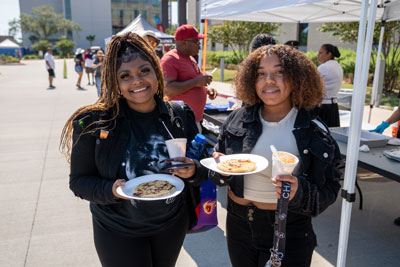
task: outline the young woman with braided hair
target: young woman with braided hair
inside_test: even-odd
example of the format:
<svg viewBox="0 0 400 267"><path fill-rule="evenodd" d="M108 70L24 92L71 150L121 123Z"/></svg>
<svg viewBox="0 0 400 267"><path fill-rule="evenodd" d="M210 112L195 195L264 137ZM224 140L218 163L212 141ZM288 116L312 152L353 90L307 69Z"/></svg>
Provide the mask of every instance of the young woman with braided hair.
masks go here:
<svg viewBox="0 0 400 267"><path fill-rule="evenodd" d="M177 123L172 117L170 104L163 101L164 81L158 58L153 49L139 35L128 33L121 36L114 36L108 47L103 65L102 80L102 92L99 99L94 104L82 107L71 116L64 127L61 138L61 150L66 153L71 165L70 178L70 188L76 196L90 201L90 208L93 220L94 243L102 266L138 266L143 267L174 266L180 251L187 229L197 223L191 189L207 178L207 172L196 160L194 166L173 171L175 175L181 177L185 184L185 190L177 196L166 200L146 201L124 199L116 190L118 186L124 185L125 181L147 174L161 173L163 160L170 158L164 141L170 139L164 123L175 138L183 137L192 140L197 132L194 115L188 106L183 107L187 118ZM174 159L185 163L194 161L184 157Z"/></svg>

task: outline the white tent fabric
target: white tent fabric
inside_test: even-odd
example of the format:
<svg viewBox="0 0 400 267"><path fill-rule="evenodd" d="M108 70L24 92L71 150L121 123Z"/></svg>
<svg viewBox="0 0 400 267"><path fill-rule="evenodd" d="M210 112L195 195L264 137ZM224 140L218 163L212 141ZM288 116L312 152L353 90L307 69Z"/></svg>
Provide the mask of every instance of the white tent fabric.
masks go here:
<svg viewBox="0 0 400 267"><path fill-rule="evenodd" d="M170 35L167 34L160 31L152 26L139 14L139 16L134 19L131 23L124 28L124 29L117 33L117 35L121 35L127 32L137 32L150 30L154 32L157 38L160 39L160 43L163 44L173 44L174 42L174 36Z"/></svg>
<svg viewBox="0 0 400 267"><path fill-rule="evenodd" d="M360 21L361 4L362 0L282 0L276 1L252 0L250 5L247 0L202 0L202 4L201 15L202 19L225 20L255 21L264 22L330 22ZM376 20L385 20L387 21L400 19L400 1L395 0L389 1L380 1L376 14ZM387 13L384 12L384 7L386 7ZM382 2L389 2L384 4Z"/></svg>
<svg viewBox="0 0 400 267"><path fill-rule="evenodd" d="M134 19L131 23L124 28L124 29L117 33L118 36L127 32L134 32L138 33L138 32L150 30L154 32L156 36L160 41L161 46L162 45L169 45L174 43L174 36L170 35L169 35L160 31L152 26L139 14L139 16ZM107 47L108 43L110 42L112 37L111 36L109 37L104 39L105 43L105 47Z"/></svg>
<svg viewBox="0 0 400 267"><path fill-rule="evenodd" d="M20 46L14 42L8 39L6 39L0 43L0 48L20 48Z"/></svg>
<svg viewBox="0 0 400 267"><path fill-rule="evenodd" d="M354 193L355 179L357 170L361 129L370 56L371 52L374 27L375 20L387 21L400 19L400 0L276 0L265 1L261 0L253 0L250 6L247 0L202 0L202 19L255 21L266 22L335 22L360 21L358 37L355 75L349 136L347 152L345 175L343 190L348 193ZM346 255L350 224L352 203L343 198L338 250L337 266L346 266ZM367 14L369 9L368 27L366 30Z"/></svg>

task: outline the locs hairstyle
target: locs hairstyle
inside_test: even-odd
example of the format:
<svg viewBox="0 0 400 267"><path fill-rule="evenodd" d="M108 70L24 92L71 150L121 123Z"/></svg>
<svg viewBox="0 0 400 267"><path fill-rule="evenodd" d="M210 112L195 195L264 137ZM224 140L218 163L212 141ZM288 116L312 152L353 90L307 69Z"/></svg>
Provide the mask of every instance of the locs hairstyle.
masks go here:
<svg viewBox="0 0 400 267"><path fill-rule="evenodd" d="M73 129L72 122L81 115L93 111L111 111L111 119L95 121L85 127L80 135L91 133L101 128L109 128L115 126L115 121L119 113L119 99L124 98L119 93L119 87L118 83L117 72L123 62L128 62L139 57L149 62L152 66L156 74L158 81L158 88L156 94L160 99L163 99L164 85L164 79L159 60L153 48L141 37L134 33L127 33L123 35L117 35L112 38L108 46L104 60L101 78L101 94L98 100L93 104L81 107L68 119L62 131L60 143L60 150L69 160L72 144L72 133ZM98 122L105 126L100 127Z"/></svg>

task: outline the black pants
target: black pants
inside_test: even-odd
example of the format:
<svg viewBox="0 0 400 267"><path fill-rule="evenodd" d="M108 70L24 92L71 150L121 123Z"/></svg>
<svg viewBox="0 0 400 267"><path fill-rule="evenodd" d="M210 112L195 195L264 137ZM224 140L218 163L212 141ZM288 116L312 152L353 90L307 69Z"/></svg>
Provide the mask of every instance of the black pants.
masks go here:
<svg viewBox="0 0 400 267"><path fill-rule="evenodd" d="M156 235L148 237L126 237L115 234L107 230L93 219L94 242L101 263L103 267L174 267L176 262L184 240L189 223L189 219L186 212L183 217L178 220L176 224Z"/></svg>
<svg viewBox="0 0 400 267"><path fill-rule="evenodd" d="M318 107L316 107L317 114L325 124L329 127L340 127L340 120L338 104L337 103L333 103L331 104L322 104Z"/></svg>
<svg viewBox="0 0 400 267"><path fill-rule="evenodd" d="M243 206L236 203L228 198L228 209L226 228L228 249L231 262L233 267L264 267L270 255L270 249L273 245L273 233L274 227L275 211L261 210L254 206ZM289 213L287 226L285 255L282 264L283 267L297 267L310 266L313 251L316 245L316 237L311 225L311 221L298 223L293 221L289 223Z"/></svg>

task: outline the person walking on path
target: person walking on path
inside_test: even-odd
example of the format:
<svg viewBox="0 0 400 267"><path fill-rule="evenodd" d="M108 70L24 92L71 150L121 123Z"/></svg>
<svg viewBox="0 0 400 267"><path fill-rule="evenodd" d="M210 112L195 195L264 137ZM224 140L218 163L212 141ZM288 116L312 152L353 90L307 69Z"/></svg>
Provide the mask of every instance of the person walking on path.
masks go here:
<svg viewBox="0 0 400 267"><path fill-rule="evenodd" d="M94 78L94 69L92 68L93 62L93 55L90 48L88 48L84 56L85 64L85 70L87 74L88 80L88 85L95 85ZM90 75L92 78L92 83L90 77Z"/></svg>
<svg viewBox="0 0 400 267"><path fill-rule="evenodd" d="M329 44L323 44L320 48L318 54L318 61L322 64L318 66L318 70L320 73L325 83L325 94L321 103L316 109L317 113L323 122L329 127L340 127L339 107L338 106L337 97L338 93L341 88L343 79L343 70L338 62L334 58L340 57L340 53L337 47L333 45Z"/></svg>
<svg viewBox="0 0 400 267"><path fill-rule="evenodd" d="M295 155L301 160L292 175L280 175L273 177L270 165L263 171L255 174L228 176L210 171L210 179L219 186L227 185L228 196L226 230L228 250L233 267L264 266L270 255L270 250L273 246L274 234L275 212L277 208L277 198L281 198L282 182L289 182L291 186L287 216L286 233L282 232L278 237L287 239L282 266L310 266L313 252L317 243L312 224L312 216L317 216L334 203L341 186L339 181L341 174L338 167L343 161L337 144L330 134L326 126L314 116L312 109L323 99L323 82L314 64L299 50L286 45L262 46L250 54L240 65L234 80L237 97L249 105L233 111L222 126L213 157L217 160L220 156L241 153L250 153L265 157L272 164L272 152L268 149L272 144L280 151L285 151Z"/></svg>
<svg viewBox="0 0 400 267"><path fill-rule="evenodd" d="M102 50L98 50L96 54L96 58L92 66L95 70L95 79L97 91L98 96L100 96L101 90L101 77L102 67L104 60L104 53Z"/></svg>
<svg viewBox="0 0 400 267"><path fill-rule="evenodd" d="M129 267L133 266L148 267L174 267L188 229L197 223L195 207L199 202L194 191L208 176L208 172L198 161L183 157L173 158L174 162L195 163L189 167L168 171L186 184L180 194L166 199L150 201L133 200L119 194L116 189L126 182L147 175L161 173L164 167L169 166L165 162L170 158L165 141L171 137L192 140L198 133L193 112L188 105L181 107L175 103L163 102L164 80L158 57L145 40L135 33L127 33L123 35L115 35L109 44L103 66L103 84L101 96L94 104L82 107L70 117L63 128L60 147L70 160L70 188L76 196L90 201L90 209L92 216L94 242L102 267Z"/></svg>
<svg viewBox="0 0 400 267"><path fill-rule="evenodd" d="M204 34L199 34L193 26L184 24L177 29L175 34L176 48L170 51L163 56L161 60L161 64L166 82L166 87L165 92L169 100L180 100L189 105L195 113L197 126L201 129L201 122L203 118L204 109L208 95L210 99L215 99L217 95L217 91L214 89L205 87L212 83L212 76L204 75L201 71L193 56L194 55L198 54L200 47L200 39L204 38Z"/></svg>
<svg viewBox="0 0 400 267"><path fill-rule="evenodd" d="M55 76L55 71L54 73L55 67L55 62L52 54L53 52L52 48L49 47L46 52L44 57L46 68L46 69L48 72L49 85L49 89L53 89L57 88L53 85L53 80Z"/></svg>
<svg viewBox="0 0 400 267"><path fill-rule="evenodd" d="M83 53L82 49L78 48L75 53L74 61L75 63L75 71L76 71L78 75L78 79L76 84L77 88L78 89L82 89L81 85L81 81L83 73L84 64Z"/></svg>
<svg viewBox="0 0 400 267"><path fill-rule="evenodd" d="M396 122L400 121L400 91L398 95L399 101L397 110L393 112L390 116L374 129L372 130L369 131L371 132L375 132L381 134L383 133L386 128L387 128L392 124ZM394 222L396 225L400 226L400 217L399 217L395 219ZM398 129L397 134L397 138L400 138L400 132Z"/></svg>

